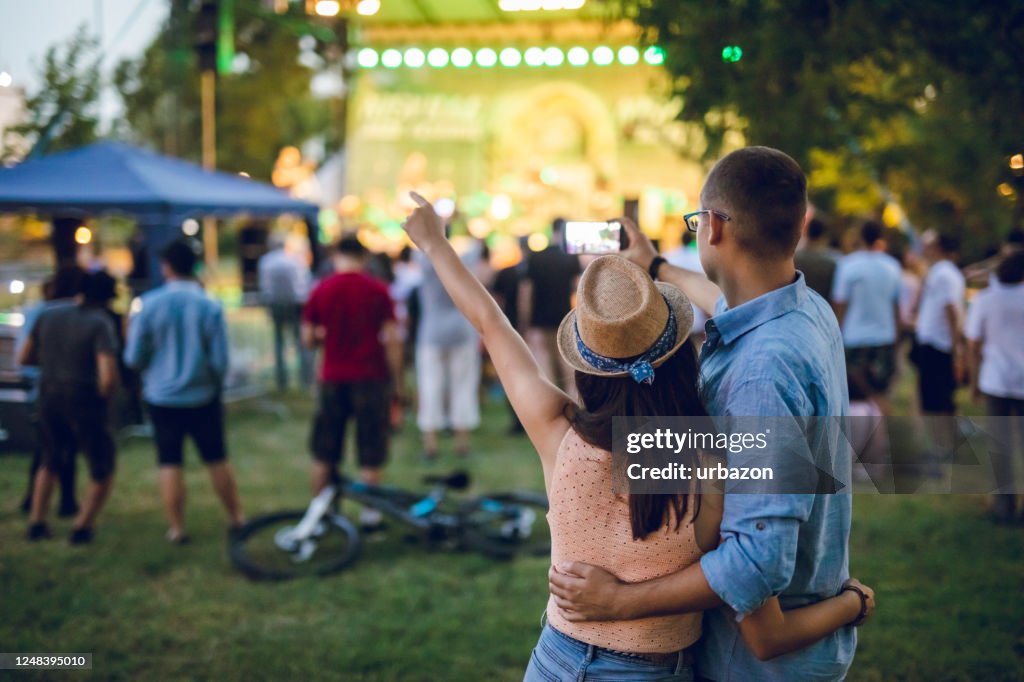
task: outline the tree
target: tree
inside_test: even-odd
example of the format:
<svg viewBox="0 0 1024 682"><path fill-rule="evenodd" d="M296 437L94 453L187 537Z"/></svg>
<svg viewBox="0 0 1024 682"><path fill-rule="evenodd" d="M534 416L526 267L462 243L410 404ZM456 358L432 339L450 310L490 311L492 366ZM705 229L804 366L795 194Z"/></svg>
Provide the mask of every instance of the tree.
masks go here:
<svg viewBox="0 0 1024 682"><path fill-rule="evenodd" d="M26 121L5 131L0 158L6 160L15 158L20 153L20 145L14 141L19 137L32 145L31 155L77 148L95 140L97 136L100 77L97 42L82 25L68 44L51 46L46 53L40 74L43 81L41 88L27 99L25 106L28 116Z"/></svg>
<svg viewBox="0 0 1024 682"><path fill-rule="evenodd" d="M813 199L821 207L849 214L876 211L889 196L897 198L915 224L963 232L969 257L977 256L1009 226L1013 218L1008 202L999 203L995 188L1007 172L1006 159L1024 146L1021 134L1024 112L1024 52L1024 6L951 0L940 5L922 0L833 1L801 0L781 3L762 0L736 0L708 3L697 0L624 0L622 10L645 29L647 39L663 47L675 91L686 100L680 117L702 125L709 140L708 156L716 156L723 136L730 130L740 130L749 143L780 147L795 157L808 171Z"/></svg>
<svg viewBox="0 0 1024 682"><path fill-rule="evenodd" d="M217 95L217 148L219 169L250 173L253 177L269 179L278 150L326 132L330 126L328 103L314 98L309 87L314 70L299 63L298 35L273 21L273 16L264 12L262 0L236 0L236 50L246 67L237 73L219 75ZM115 70L114 82L122 97L126 113L120 134L173 155L198 161L200 157L200 108L197 58L192 48L194 41L194 17L189 0L172 0L168 21L140 59L122 61Z"/></svg>

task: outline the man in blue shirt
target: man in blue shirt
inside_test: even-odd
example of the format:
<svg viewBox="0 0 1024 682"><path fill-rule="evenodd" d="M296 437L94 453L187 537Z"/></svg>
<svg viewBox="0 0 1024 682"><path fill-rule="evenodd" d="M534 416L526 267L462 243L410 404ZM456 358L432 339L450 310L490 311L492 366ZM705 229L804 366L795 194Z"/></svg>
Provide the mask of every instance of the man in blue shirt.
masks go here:
<svg viewBox="0 0 1024 682"><path fill-rule="evenodd" d="M711 171L700 196L702 209L685 217L689 228L696 231L701 262L710 280L664 263L637 228L625 220L630 246L623 254L661 279L680 286L697 305L709 307L721 295L714 317L706 324L707 340L701 351L700 392L710 415L726 417L843 417L848 409L842 339L836 320L826 301L807 287L792 261L806 210L806 180L797 163L779 150L751 146L722 158ZM550 589L569 620L621 620L665 613L706 611L704 635L697 648L698 675L711 680L831 680L844 678L853 657L857 636L849 626L802 650L763 662L757 659L740 638L737 622L773 595L779 595L784 609L811 603L837 594L847 578L851 499L848 494L804 494L725 494L720 546L680 572L646 582L626 584L600 568L572 561L551 569ZM815 458L830 458L831 474L841 482L849 482L850 450L839 447L839 433L830 433L830 442L809 444Z"/></svg>
<svg viewBox="0 0 1024 682"><path fill-rule="evenodd" d="M187 241L176 241L167 246L161 254L161 270L166 283L140 297L141 308L131 320L124 356L125 364L142 372L143 397L152 421L160 471L160 491L169 525L167 539L176 545L187 541L184 525L184 481L182 472L184 439L187 434L192 438L208 470L215 490L228 513L233 528L241 525L244 520L234 475L226 457L221 389L228 366L228 346L225 322L221 306L207 296L193 274L197 259L195 250Z"/></svg>
<svg viewBox="0 0 1024 682"><path fill-rule="evenodd" d="M884 251L883 228L876 222L868 221L861 227L861 248L841 258L837 266L831 297L842 331L849 375L866 388L883 413L890 413L887 395L895 370L901 284L901 265Z"/></svg>

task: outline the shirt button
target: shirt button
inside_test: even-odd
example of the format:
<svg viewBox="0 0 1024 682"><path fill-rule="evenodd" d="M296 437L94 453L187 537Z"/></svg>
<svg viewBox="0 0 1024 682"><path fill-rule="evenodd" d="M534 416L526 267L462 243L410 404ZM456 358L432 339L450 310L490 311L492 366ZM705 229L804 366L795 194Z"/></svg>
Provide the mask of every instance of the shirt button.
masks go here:
<svg viewBox="0 0 1024 682"><path fill-rule="evenodd" d="M755 526L757 530L762 531L764 530L766 526L764 522L758 521Z"/></svg>

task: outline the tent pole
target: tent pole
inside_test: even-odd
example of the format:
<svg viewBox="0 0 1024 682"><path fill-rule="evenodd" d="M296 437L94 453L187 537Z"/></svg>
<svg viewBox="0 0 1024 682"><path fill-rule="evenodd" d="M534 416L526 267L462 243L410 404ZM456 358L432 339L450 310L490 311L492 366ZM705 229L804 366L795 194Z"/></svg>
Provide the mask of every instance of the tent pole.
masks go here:
<svg viewBox="0 0 1024 682"><path fill-rule="evenodd" d="M212 68L201 71L202 163L203 167L211 171L216 169L216 73ZM203 245L207 270L214 270L218 259L217 220L211 216L205 216L203 220Z"/></svg>

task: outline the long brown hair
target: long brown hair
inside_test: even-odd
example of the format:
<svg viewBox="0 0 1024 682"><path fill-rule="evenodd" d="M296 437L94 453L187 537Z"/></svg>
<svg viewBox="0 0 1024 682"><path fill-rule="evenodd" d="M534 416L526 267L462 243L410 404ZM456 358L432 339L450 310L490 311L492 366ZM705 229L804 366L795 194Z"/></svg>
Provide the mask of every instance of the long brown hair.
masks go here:
<svg viewBox="0 0 1024 682"><path fill-rule="evenodd" d="M686 416L703 417L707 414L699 398L697 386L698 363L694 346L688 342L656 369L655 381L651 384L638 384L630 377L605 377L576 372L575 379L583 407L570 405L566 415L572 427L585 442L607 451L612 451L612 418L629 416L644 417L669 416ZM677 494L629 494L630 520L634 539L641 539L664 526L678 528L687 512L689 495ZM699 511L699 497L694 506L694 517Z"/></svg>

